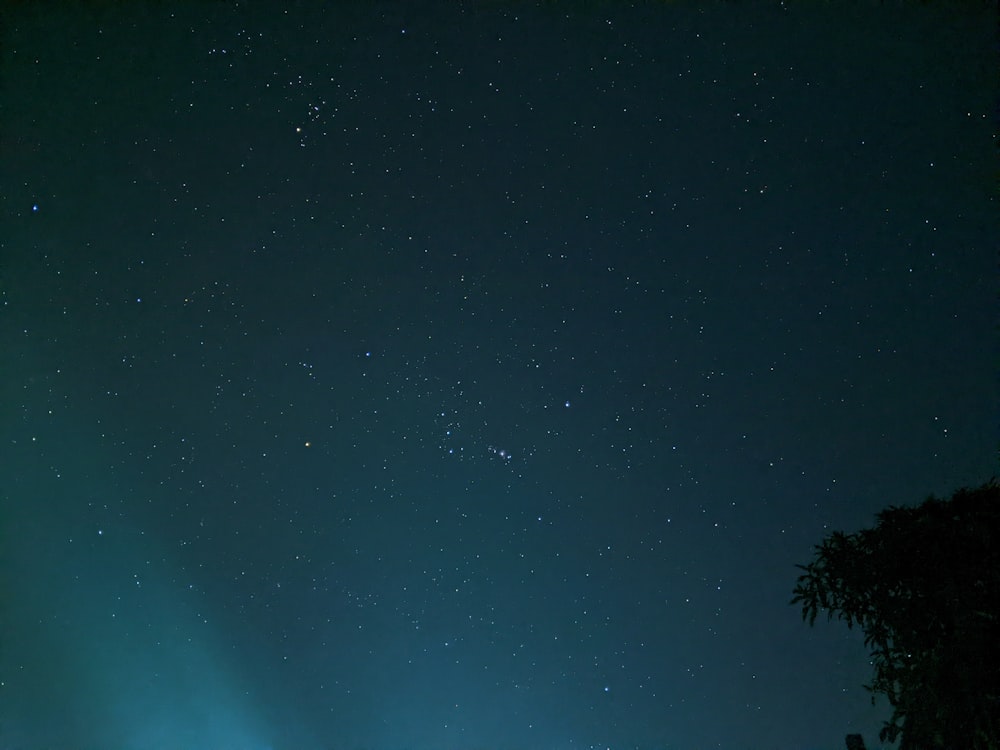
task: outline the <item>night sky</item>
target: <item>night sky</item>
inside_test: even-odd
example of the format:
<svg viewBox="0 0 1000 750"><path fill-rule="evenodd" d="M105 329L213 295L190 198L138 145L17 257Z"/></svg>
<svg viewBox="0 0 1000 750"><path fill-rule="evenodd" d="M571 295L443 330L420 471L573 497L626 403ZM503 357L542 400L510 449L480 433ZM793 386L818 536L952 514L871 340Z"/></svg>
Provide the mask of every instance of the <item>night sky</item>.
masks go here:
<svg viewBox="0 0 1000 750"><path fill-rule="evenodd" d="M874 749L885 712L861 687L871 675L861 635L821 620L811 630L789 602L797 574L826 533L870 526L878 510L986 481L997 469L994 3L579 3L149 3L9 3L0 16L0 747L24 750L835 750L855 731Z"/></svg>

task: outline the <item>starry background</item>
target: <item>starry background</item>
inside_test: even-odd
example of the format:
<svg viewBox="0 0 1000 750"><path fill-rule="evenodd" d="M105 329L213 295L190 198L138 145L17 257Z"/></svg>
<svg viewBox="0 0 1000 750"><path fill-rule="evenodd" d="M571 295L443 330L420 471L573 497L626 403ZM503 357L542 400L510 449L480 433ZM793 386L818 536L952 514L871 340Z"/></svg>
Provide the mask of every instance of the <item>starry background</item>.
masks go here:
<svg viewBox="0 0 1000 750"><path fill-rule="evenodd" d="M991 3L644 3L234 4L8 4L2 15L0 82L0 456L2 489L0 732L3 748L404 750L839 749L847 732L861 732L872 748L886 713L861 687L870 674L860 636L839 625L804 626L789 600L798 570L826 533L869 526L876 511L986 480L996 468L994 9Z"/></svg>

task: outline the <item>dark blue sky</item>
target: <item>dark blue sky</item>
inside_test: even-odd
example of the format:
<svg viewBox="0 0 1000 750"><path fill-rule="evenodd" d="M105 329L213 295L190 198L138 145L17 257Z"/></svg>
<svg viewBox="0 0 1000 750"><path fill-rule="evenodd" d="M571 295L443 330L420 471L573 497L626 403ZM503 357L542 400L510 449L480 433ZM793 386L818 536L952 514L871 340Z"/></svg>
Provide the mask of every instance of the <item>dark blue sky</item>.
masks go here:
<svg viewBox="0 0 1000 750"><path fill-rule="evenodd" d="M789 601L798 570L827 533L869 526L877 510L982 482L996 471L995 10L991 4L571 3L359 3L338 9L312 4L97 4L75 11L22 6L4 12L0 69L0 435L3 615L0 648L0 737L4 748L290 750L832 750L857 731L875 748L883 712L860 686L871 676L861 637L839 624L806 627Z"/></svg>

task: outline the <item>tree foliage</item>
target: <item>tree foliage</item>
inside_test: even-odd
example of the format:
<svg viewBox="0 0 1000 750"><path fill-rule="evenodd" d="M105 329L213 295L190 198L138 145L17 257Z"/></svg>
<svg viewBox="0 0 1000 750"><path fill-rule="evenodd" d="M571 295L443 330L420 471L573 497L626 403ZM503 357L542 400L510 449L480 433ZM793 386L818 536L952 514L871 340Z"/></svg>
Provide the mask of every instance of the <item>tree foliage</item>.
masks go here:
<svg viewBox="0 0 1000 750"><path fill-rule="evenodd" d="M791 604L801 604L803 618L812 625L820 612L862 629L873 659L874 677L867 690L886 697L894 711L879 736L884 741L900 740L900 750L997 750L1000 746L1000 485L994 480L978 488L957 490L948 501L931 497L917 507L890 507L878 514L876 527L849 535L834 531L817 547L814 561L802 566Z"/></svg>

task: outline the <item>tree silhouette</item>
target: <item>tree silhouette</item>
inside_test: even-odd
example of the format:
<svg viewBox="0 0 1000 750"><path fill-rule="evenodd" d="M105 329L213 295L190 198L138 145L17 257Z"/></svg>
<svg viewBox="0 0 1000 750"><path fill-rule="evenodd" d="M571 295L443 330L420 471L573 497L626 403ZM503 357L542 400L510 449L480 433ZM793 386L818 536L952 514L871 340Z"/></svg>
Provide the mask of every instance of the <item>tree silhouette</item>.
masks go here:
<svg viewBox="0 0 1000 750"><path fill-rule="evenodd" d="M994 480L978 488L957 490L948 501L931 497L916 507L890 507L878 513L876 526L850 535L835 531L816 547L815 559L801 568L791 604L801 604L803 618L812 625L820 611L863 629L873 659L874 677L868 691L886 696L894 712L879 734L882 741L900 740L900 750L997 750L1000 746L1000 485Z"/></svg>

